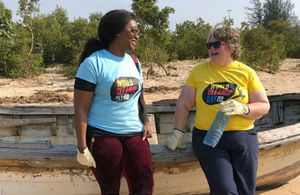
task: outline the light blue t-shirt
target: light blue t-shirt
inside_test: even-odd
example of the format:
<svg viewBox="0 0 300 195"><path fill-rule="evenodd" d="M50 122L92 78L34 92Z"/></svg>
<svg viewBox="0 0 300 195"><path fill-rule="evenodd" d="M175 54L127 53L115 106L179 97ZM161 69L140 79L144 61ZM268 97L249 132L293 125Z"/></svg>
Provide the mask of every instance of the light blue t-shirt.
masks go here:
<svg viewBox="0 0 300 195"><path fill-rule="evenodd" d="M103 49L92 54L82 62L76 75L76 77L92 83L97 85L96 86L88 114L88 125L110 132L120 134L129 134L143 131L143 125L138 115L138 101L142 87L143 79L141 72L139 72L131 56L127 54L123 57L118 57ZM139 64L139 69L141 70L140 62Z"/></svg>

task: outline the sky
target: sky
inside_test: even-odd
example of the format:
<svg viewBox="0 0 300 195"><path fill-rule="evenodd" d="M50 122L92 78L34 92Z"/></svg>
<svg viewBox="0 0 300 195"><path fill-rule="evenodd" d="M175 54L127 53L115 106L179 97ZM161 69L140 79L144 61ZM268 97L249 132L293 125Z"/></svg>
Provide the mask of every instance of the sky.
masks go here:
<svg viewBox="0 0 300 195"><path fill-rule="evenodd" d="M217 0L213 1L203 0L158 0L157 4L161 9L167 6L175 9L175 13L170 15L169 19L170 25L170 30L175 30L176 25L188 20L196 22L196 20L200 17L207 23L213 26L218 23L223 21L223 17L232 18L234 21L234 27L240 27L241 22L247 22L246 10L245 7L252 7L249 0ZM44 14L48 14L55 10L57 6L66 10L69 18L71 20L81 17L86 19L92 12L100 12L103 14L113 9L126 9L131 11L131 6L132 0L39 0L40 8L40 13ZM5 7L13 11L13 20L18 20L19 18L15 15L18 8L18 0L0 0L4 3ZM295 5L294 12L300 20L300 0L290 0Z"/></svg>

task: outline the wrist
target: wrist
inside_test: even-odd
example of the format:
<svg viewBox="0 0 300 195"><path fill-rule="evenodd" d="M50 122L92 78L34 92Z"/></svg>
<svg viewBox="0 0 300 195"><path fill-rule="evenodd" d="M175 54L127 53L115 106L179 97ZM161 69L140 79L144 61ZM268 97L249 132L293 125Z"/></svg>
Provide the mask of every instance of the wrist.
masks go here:
<svg viewBox="0 0 300 195"><path fill-rule="evenodd" d="M173 132L175 130L179 131L183 133L186 133L182 130L177 128L173 128Z"/></svg>
<svg viewBox="0 0 300 195"><path fill-rule="evenodd" d="M77 146L79 152L83 154L86 147L87 146Z"/></svg>
<svg viewBox="0 0 300 195"><path fill-rule="evenodd" d="M248 105L246 103L245 105L246 109L246 113L243 115L248 115L250 113L250 109Z"/></svg>

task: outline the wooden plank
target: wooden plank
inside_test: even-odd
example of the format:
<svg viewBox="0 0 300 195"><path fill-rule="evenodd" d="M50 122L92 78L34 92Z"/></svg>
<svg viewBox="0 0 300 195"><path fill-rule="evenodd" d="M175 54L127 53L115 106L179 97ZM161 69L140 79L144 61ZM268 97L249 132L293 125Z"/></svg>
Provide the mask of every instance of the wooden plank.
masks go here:
<svg viewBox="0 0 300 195"><path fill-rule="evenodd" d="M277 102L278 112L278 117L279 123L283 123L284 121L284 112L283 101L279 101Z"/></svg>
<svg viewBox="0 0 300 195"><path fill-rule="evenodd" d="M6 106L0 105L0 114L7 115L74 115L74 109L72 105L24 105L10 106Z"/></svg>
<svg viewBox="0 0 300 195"><path fill-rule="evenodd" d="M150 124L152 132L152 138L148 138L149 145L150 144L158 144L158 140L157 135L155 123L154 114L148 114L148 117Z"/></svg>
<svg viewBox="0 0 300 195"><path fill-rule="evenodd" d="M275 102L273 102L271 103L272 117L272 121L274 125L278 124L279 123L278 114L278 108L276 100Z"/></svg>
<svg viewBox="0 0 300 195"><path fill-rule="evenodd" d="M56 123L56 118L34 118L30 119L0 119L0 128L3 127L14 127L30 125L36 125L49 124Z"/></svg>
<svg viewBox="0 0 300 195"><path fill-rule="evenodd" d="M0 159L22 160L39 161L76 161L76 146L74 145L53 145L48 149L31 149L27 148L25 149L5 148L0 148Z"/></svg>
<svg viewBox="0 0 300 195"><path fill-rule="evenodd" d="M274 129L261 132L258 133L258 137L259 139L260 145L274 143L278 143L283 141L289 138L296 137L300 136L300 123L295 123L297 124L282 127Z"/></svg>
<svg viewBox="0 0 300 195"><path fill-rule="evenodd" d="M295 100L300 100L300 93L286 93L284 94L276 95L272 95L268 96L268 98L270 102L276 101L280 101Z"/></svg>
<svg viewBox="0 0 300 195"><path fill-rule="evenodd" d="M37 148L33 149L29 148L0 148L0 159L5 160L16 160L39 161L59 161L66 162L64 161L73 162L76 164L76 145L69 145L53 145L48 149L41 149ZM196 161L196 158L192 150L192 146L190 142L183 144L187 147L183 150L179 149L172 151L168 150L164 145L160 144L154 145L150 145L153 163L178 163ZM268 139L267 137L267 141L263 142L260 139L260 150L265 150L274 148L285 145L293 144L295 145L295 149L299 148L300 136L300 123L294 125L275 129L271 132L275 135L279 135L279 131L282 134L275 139ZM284 138L281 135L284 135L284 132L287 132L292 129L294 131L289 136Z"/></svg>
<svg viewBox="0 0 300 195"><path fill-rule="evenodd" d="M24 105L8 106L0 105L0 114L7 115L13 115L11 114L20 115L74 115L74 110L73 105L35 105L29 104L31 105ZM290 94L285 94L268 96L270 102L277 101L299 100L300 100L300 93L288 93ZM152 104L154 105L147 105L147 107L148 113L165 112L174 112L175 110L175 105L156 105ZM194 108L191 110L193 111L196 109Z"/></svg>
<svg viewBox="0 0 300 195"><path fill-rule="evenodd" d="M46 150L50 149L51 145L51 142L48 140L30 140L14 141L4 140L0 139L0 148L6 148L23 149L39 149L37 150L48 149Z"/></svg>

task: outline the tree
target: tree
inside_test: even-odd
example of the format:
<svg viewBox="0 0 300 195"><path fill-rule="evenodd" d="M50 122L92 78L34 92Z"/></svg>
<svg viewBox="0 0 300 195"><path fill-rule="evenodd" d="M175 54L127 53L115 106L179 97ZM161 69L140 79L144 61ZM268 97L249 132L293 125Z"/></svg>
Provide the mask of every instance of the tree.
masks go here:
<svg viewBox="0 0 300 195"><path fill-rule="evenodd" d="M266 0L266 1L263 6L264 14L264 16L263 23L265 27L269 27L269 22L273 20L282 20L291 22L295 19L292 19L295 17L293 12L294 6L295 5L291 3L290 0Z"/></svg>
<svg viewBox="0 0 300 195"><path fill-rule="evenodd" d="M287 21L292 24L297 24L297 16L293 13L294 5L290 0L266 0L263 4L263 6L260 1L261 0L250 0L250 3L254 6L250 8L248 7L244 8L249 11L247 13L248 21L252 27L262 24L265 28L269 28L269 22L271 21L278 20Z"/></svg>
<svg viewBox="0 0 300 195"><path fill-rule="evenodd" d="M166 50L167 50L166 46L167 46L171 38L170 33L168 29L169 25L169 15L175 11L173 8L167 7L160 10L156 4L158 0L133 0L132 7L133 12L136 14L138 21L140 32L140 38L139 43L137 47L136 52L140 59L143 60L146 66L150 66L150 72L152 68L152 63L155 63L159 65L165 70L166 74L168 74L166 70L161 63L167 60L168 58Z"/></svg>
<svg viewBox="0 0 300 195"><path fill-rule="evenodd" d="M278 34L266 29L261 25L259 25L255 28L249 29L247 28L241 32L242 53L241 57L241 61L247 64L256 70L264 71L269 72L275 72L279 70L280 64L280 60L285 59L285 50L284 37L282 34Z"/></svg>
<svg viewBox="0 0 300 195"><path fill-rule="evenodd" d="M32 28L32 20L33 14L39 12L39 8L38 6L39 0L19 0L19 8L17 12L17 14L21 16L23 20L23 24L28 28L31 34L31 40L32 38L29 54L31 54L33 50L34 44L34 34Z"/></svg>
<svg viewBox="0 0 300 195"><path fill-rule="evenodd" d="M12 27L11 22L11 18L12 18L10 9L9 11L7 8L6 10L2 2L0 2L0 40L3 39L11 39L13 35Z"/></svg>
<svg viewBox="0 0 300 195"><path fill-rule="evenodd" d="M11 15L11 11L5 8L2 2L0 2L0 74L5 74L7 71L7 60L10 53L9 50L11 47L13 43L13 36L14 36L12 23L11 20L12 16Z"/></svg>
<svg viewBox="0 0 300 195"><path fill-rule="evenodd" d="M246 12L246 13L248 20L249 24L254 27L258 25L263 24L263 16L264 16L262 4L261 4L260 0L250 0L250 4L253 4L253 7L245 7L247 8L244 8L250 12Z"/></svg>
<svg viewBox="0 0 300 195"><path fill-rule="evenodd" d="M181 24L177 24L173 41L174 47L177 54L179 60L192 59L200 58L204 58L208 57L206 45L208 35L212 28L209 24L205 24L205 23L200 17L196 22L188 21L186 21Z"/></svg>
<svg viewBox="0 0 300 195"><path fill-rule="evenodd" d="M228 18L226 17L223 18L223 22L226 26L230 26L229 27L234 25L234 20L231 18L226 19Z"/></svg>

